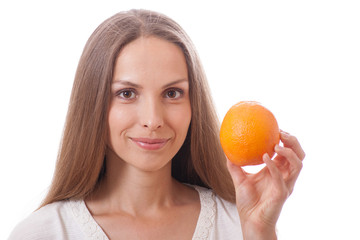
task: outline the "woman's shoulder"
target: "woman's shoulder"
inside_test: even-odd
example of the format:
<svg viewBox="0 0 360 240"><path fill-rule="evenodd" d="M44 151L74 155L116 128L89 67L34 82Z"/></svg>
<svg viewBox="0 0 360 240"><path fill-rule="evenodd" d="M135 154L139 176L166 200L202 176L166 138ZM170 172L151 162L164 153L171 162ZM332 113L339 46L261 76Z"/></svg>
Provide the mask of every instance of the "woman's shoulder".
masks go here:
<svg viewBox="0 0 360 240"><path fill-rule="evenodd" d="M240 220L238 212L235 203L230 202L222 198L213 191L213 190L197 186L193 187L199 192L201 203L202 210L207 217L204 222L210 230L209 235L209 239L241 239L242 234Z"/></svg>
<svg viewBox="0 0 360 240"><path fill-rule="evenodd" d="M58 201L44 206L32 213L15 227L10 236L8 240L27 239L25 240L46 239L54 239L56 240L65 238L65 232L71 231L75 227L71 214L68 210L68 201Z"/></svg>
<svg viewBox="0 0 360 240"><path fill-rule="evenodd" d="M192 186L199 192L200 198L201 201L202 199L202 203L210 205L212 205L216 208L217 212L224 213L230 216L230 217L234 217L234 216L238 218L238 214L236 206L236 204L228 201L224 199L218 195L211 189L209 189L204 187L196 186Z"/></svg>

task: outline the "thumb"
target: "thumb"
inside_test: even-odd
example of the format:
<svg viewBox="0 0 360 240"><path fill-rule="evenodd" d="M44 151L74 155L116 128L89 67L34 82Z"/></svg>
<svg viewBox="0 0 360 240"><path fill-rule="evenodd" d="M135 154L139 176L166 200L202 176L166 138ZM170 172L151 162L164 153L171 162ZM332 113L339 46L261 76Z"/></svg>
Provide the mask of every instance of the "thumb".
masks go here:
<svg viewBox="0 0 360 240"><path fill-rule="evenodd" d="M230 174L232 178L233 182L235 186L236 187L243 183L246 180L247 176L246 172L239 166L238 166L233 163L228 159L227 160L227 167Z"/></svg>

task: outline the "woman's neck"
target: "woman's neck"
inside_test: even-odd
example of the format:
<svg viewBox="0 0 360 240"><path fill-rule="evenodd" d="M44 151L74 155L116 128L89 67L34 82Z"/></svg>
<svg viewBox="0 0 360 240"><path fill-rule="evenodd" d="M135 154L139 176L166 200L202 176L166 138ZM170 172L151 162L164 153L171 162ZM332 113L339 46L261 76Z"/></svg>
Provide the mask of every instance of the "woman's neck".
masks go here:
<svg viewBox="0 0 360 240"><path fill-rule="evenodd" d="M116 212L129 214L134 216L152 214L153 212L165 207L169 207L175 204L183 187L183 186L171 177L171 162L162 168L156 171L144 171L126 163L120 159L107 159L107 167L105 175L99 186L90 197L86 199L87 205L96 204L98 210L103 213L108 212L116 213Z"/></svg>

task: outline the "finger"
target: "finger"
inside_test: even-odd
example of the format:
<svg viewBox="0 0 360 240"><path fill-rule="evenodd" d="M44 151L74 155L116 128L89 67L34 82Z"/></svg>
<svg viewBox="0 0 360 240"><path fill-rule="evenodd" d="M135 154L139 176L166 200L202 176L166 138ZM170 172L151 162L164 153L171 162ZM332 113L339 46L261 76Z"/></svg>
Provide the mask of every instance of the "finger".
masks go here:
<svg viewBox="0 0 360 240"><path fill-rule="evenodd" d="M276 145L275 148L275 152L280 156L284 157L290 164L292 170L298 172L302 169L303 164L299 157L298 156L292 149L287 147L283 147L279 145Z"/></svg>
<svg viewBox="0 0 360 240"><path fill-rule="evenodd" d="M234 164L229 160L227 158L227 167L230 174L233 180L235 186L237 186L244 182L247 178L247 175L241 167Z"/></svg>
<svg viewBox="0 0 360 240"><path fill-rule="evenodd" d="M276 165L270 158L268 154L266 152L263 157L263 161L264 161L268 169L274 184L275 184L277 192L278 197L284 200L288 197L289 193L288 189L283 178L282 174Z"/></svg>
<svg viewBox="0 0 360 240"><path fill-rule="evenodd" d="M282 172L286 174L287 174L287 171L289 168L290 163L289 163L285 157L278 155L273 159L273 161L280 170Z"/></svg>
<svg viewBox="0 0 360 240"><path fill-rule="evenodd" d="M296 137L286 132L281 130L280 132L281 140L284 144L285 147L293 149L293 150L296 154L300 160L302 160L304 159L306 154L305 153Z"/></svg>
<svg viewBox="0 0 360 240"><path fill-rule="evenodd" d="M274 162L272 161L267 153L266 152L263 156L263 160L266 165L267 166L271 176L272 176L273 180L274 179L278 182L282 181L283 179L281 172L279 170Z"/></svg>
<svg viewBox="0 0 360 240"><path fill-rule="evenodd" d="M302 162L295 153L292 149L276 145L275 147L275 151L278 155L278 156L282 157L287 160L288 164L289 167L282 169L287 172L284 179L288 188L290 192L290 194L293 190L296 181L299 175L303 165Z"/></svg>

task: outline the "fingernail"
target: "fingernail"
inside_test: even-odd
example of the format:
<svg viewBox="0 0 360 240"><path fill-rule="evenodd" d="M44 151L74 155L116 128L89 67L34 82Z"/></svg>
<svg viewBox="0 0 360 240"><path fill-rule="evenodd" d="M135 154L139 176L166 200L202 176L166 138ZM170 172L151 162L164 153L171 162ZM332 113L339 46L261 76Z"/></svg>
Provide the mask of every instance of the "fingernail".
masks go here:
<svg viewBox="0 0 360 240"><path fill-rule="evenodd" d="M280 132L285 134L289 135L289 133L285 131L280 129Z"/></svg>
<svg viewBox="0 0 360 240"><path fill-rule="evenodd" d="M280 133L282 138L288 138L289 137L289 133L281 131L283 132Z"/></svg>
<svg viewBox="0 0 360 240"><path fill-rule="evenodd" d="M278 144L276 145L275 146L275 151L277 151L281 149L281 148Z"/></svg>

